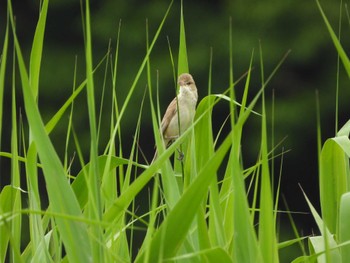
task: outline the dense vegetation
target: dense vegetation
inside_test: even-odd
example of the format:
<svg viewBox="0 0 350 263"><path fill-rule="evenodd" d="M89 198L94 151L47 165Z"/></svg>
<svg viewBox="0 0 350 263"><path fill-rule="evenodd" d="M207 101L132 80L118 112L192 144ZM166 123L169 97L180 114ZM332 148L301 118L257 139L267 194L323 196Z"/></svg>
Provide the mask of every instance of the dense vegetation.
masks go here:
<svg viewBox="0 0 350 263"><path fill-rule="evenodd" d="M329 120L318 100L311 107L309 101L297 103L291 99L309 95L300 78L289 75L283 68L290 56L295 66L303 63L297 59L303 56L313 60L314 45L310 44L291 56L287 42L272 42L278 35L269 34L275 20L283 24L295 22L277 15L287 11L284 3L279 9L268 4L248 5L237 10L237 17L267 17L271 24L248 19L245 31L237 33L234 16L228 23L219 18L215 25L201 26L209 40L220 36L212 49L194 28L200 18L193 7L175 3L157 8L134 9L132 19L125 18L127 31L123 30L124 25L115 21L112 42L104 41L105 52L95 48L95 36L100 41L108 30L106 10L113 10L114 4L82 3L81 37L59 37L55 28L60 26L68 32L78 30L62 18L49 14L49 1L43 0L40 7L40 12L30 44L21 39L21 17L16 15L9 0L7 7L7 19L4 23L0 71L0 135L1 141L0 260L14 262L131 262L286 262L346 262L350 261L349 192L350 121L338 128L338 123L346 123L339 116L348 91L342 91L340 83L350 74L350 62L319 3L301 10L309 12L311 7L323 17L316 25L324 31L307 28L302 37L319 41L325 33L330 35L339 57L338 67L332 79L322 83L336 83L333 102L327 104L335 117L335 125L327 124L336 133L323 141L321 135L321 122ZM176 89L176 76L183 72L194 72L199 87L200 99L193 125L166 150L162 147L158 130L159 117L164 110L163 101L174 96ZM311 152L318 161L311 170L319 182L319 194L310 197L302 182L294 198L283 198L284 189L289 188L288 177L294 170L285 165L293 139L286 143L282 121L305 126L310 111L315 112L314 145L307 140L306 151L297 151L298 165L302 166L305 156ZM238 64L236 58L249 42L244 36L252 29L265 26L268 33L255 49L245 50ZM148 11L154 20L147 20L143 35L127 25ZM294 220L298 215L315 221L318 230L300 231ZM52 46L81 41L75 62L65 60L71 51ZM273 90L276 83L287 88L280 101ZM147 163L152 157L154 140L161 154L153 164ZM134 44L143 58L136 68L137 57L127 47ZM301 198L310 213L295 209L294 203ZM229 17L223 10L232 10L221 2L216 7ZM120 16L130 7L121 3L118 10ZM185 153L184 161L177 160L178 148ZM321 209L318 213L314 206L319 202ZM177 21L178 27L174 28L172 21ZM218 25L220 34L214 35ZM321 71L307 74L321 75ZM299 38L296 43L305 43ZM317 236L308 236L315 231ZM305 143L299 136L299 143Z"/></svg>

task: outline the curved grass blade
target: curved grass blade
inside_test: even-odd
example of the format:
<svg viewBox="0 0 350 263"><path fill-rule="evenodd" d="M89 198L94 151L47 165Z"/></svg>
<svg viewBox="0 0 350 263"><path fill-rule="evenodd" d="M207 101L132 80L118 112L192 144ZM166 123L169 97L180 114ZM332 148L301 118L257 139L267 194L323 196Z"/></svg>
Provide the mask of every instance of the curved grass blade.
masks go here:
<svg viewBox="0 0 350 263"><path fill-rule="evenodd" d="M75 216L82 216L78 202L70 186L67 181L65 172L57 154L47 134L31 89L29 80L21 50L14 28L14 22L11 2L7 1L10 13L10 18L12 26L15 46L21 79L23 92L24 96L25 110L33 137L33 141L35 142L43 168L50 204L53 212ZM60 232L68 257L71 262L91 262L90 248L86 225L80 222L74 221L70 219L62 217L56 217L56 222Z"/></svg>
<svg viewBox="0 0 350 263"><path fill-rule="evenodd" d="M338 214L341 195L347 191L348 177L347 171L349 166L347 158L343 150L336 141L332 139L328 139L325 143L322 149L320 159L319 185L320 189L320 199L322 215L324 221L332 234L337 234Z"/></svg>

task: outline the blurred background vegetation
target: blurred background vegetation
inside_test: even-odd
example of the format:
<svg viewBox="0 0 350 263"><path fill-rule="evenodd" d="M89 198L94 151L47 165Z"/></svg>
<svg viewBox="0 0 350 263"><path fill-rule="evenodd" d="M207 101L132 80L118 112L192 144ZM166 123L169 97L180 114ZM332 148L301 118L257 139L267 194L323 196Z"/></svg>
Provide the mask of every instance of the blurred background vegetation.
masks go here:
<svg viewBox="0 0 350 263"><path fill-rule="evenodd" d="M221 93L229 87L229 22L232 18L234 76L236 80L247 70L252 51L255 51L253 81L251 87L251 97L257 92L261 85L259 59L259 40L262 46L265 75L268 76L286 52L292 50L286 61L268 86L266 93L268 109L272 112L272 101L274 96L274 143L278 143L287 136L277 151L290 150L283 158L281 192L285 197L292 211L308 211L299 183L309 196L314 205L318 206L318 178L316 132L316 90L320 99L322 140L335 135L335 106L337 75L337 55L318 9L315 1L295 0L276 1L272 0L224 0L212 1L194 0L184 2L184 10L190 71L196 80L200 98L207 94L210 51L213 51L212 93ZM122 100L131 85L146 51L146 18L149 26L150 38L154 34L170 2L165 0L142 1L132 0L126 1L91 1L94 62L95 66L107 53L110 39L113 57L119 24L121 20L120 48L117 81L117 97ZM84 46L80 2L70 0L51 0L49 9L40 83L39 105L45 123L54 114L72 92L75 61L77 57L77 85L85 79ZM159 71L159 89L162 113L175 93L168 43L169 39L176 62L179 31L180 0L175 2L151 57L152 72L155 86L157 70ZM39 1L13 1L17 32L25 56L29 62L31 44L39 11ZM139 83L129 111L122 124L123 148L127 157L135 126L146 84L144 77ZM339 19L341 15L341 40L346 51L349 46L349 22L345 7L340 15L340 1L324 0L320 2L335 31L339 30ZM259 154L260 120L254 116L247 125L243 140L244 163L246 167L254 163ZM84 94L77 99L74 111L75 130L86 153L89 144L88 121ZM140 146L150 161L153 153L153 139L148 100L146 99L141 131ZM350 91L346 74L340 66L339 124L340 128L350 116L349 105ZM311 235L314 229L312 215L302 214L294 217L301 233ZM59 153L63 150L67 125L62 124L50 135ZM215 131L219 129L222 122L227 116L228 108L224 104L214 111ZM96 96L101 97L105 64L95 75ZM6 6L3 0L0 9L0 44L3 38L6 21ZM109 118L102 121L101 146L109 137ZM4 109L6 119L10 120L10 88L5 91ZM3 134L1 151L9 151L10 128ZM8 161L1 159L0 187L8 182L4 175ZM237 98L239 102L243 83L236 85ZM280 159L275 160L276 178L279 174ZM110 91L107 86L105 99L109 98ZM18 91L18 100L21 104L21 95ZM282 226L286 217L281 215ZM105 106L104 111L110 110Z"/></svg>

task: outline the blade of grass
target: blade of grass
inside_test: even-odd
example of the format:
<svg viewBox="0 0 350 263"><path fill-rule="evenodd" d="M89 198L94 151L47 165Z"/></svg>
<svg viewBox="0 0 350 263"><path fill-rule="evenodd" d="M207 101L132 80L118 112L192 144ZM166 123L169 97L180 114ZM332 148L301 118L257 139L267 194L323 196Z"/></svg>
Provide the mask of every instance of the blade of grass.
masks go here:
<svg viewBox="0 0 350 263"><path fill-rule="evenodd" d="M43 167L44 175L47 185L47 190L52 208L54 212L77 216L81 216L81 212L76 198L66 179L66 174L54 148L46 132L37 106L31 90L28 76L20 47L14 28L14 22L11 2L8 0L8 5L14 40L17 57L21 79L25 105L25 109L29 124L33 136L33 140L36 144L37 148ZM56 221L58 226L63 240L68 258L73 262L91 262L90 251L88 240L87 229L85 225L67 218L56 217Z"/></svg>
<svg viewBox="0 0 350 263"><path fill-rule="evenodd" d="M16 100L15 85L15 81L13 78L12 95L12 121L11 144L11 151L12 155L11 162L11 186L15 189L21 189L20 173L20 169L18 159L18 142L17 121ZM10 257L10 261L15 262L20 260L19 256L20 252L21 242L22 216L17 216L12 219L11 224L11 236ZM21 195L21 191L18 190L12 193L14 194L11 197L13 201L10 203L13 203L12 210L13 213L22 209ZM13 71L13 75L15 74Z"/></svg>
<svg viewBox="0 0 350 263"><path fill-rule="evenodd" d="M234 207L229 209L233 212L233 237L230 246L230 253L235 262L262 262L261 253L258 246L256 235L254 230L253 223L250 218L249 207L245 186L242 167L241 152L241 140L244 121L243 119L246 113L250 111L248 108L244 113L239 114L236 122L236 107L230 102L230 118L231 126L233 131L231 135L232 139L232 147L229 161L230 167L227 168L227 177L231 181L230 192L231 192L230 197L231 199L229 205ZM234 100L234 84L230 89L230 96L231 100ZM240 240L235 239L234 236L240 236ZM248 84L247 86L244 88L248 88Z"/></svg>
<svg viewBox="0 0 350 263"><path fill-rule="evenodd" d="M174 262L172 261L181 262L194 262L192 261L196 259L196 257L200 256L202 260L201 262L213 262L228 263L232 262L232 260L229 256L225 250L219 247L214 247L216 248L211 248L192 253L174 257L164 261L165 262Z"/></svg>
<svg viewBox="0 0 350 263"><path fill-rule="evenodd" d="M341 195L347 191L347 181L348 177L347 173L348 167L348 159L340 146L332 139L328 139L325 143L322 149L320 159L320 166L319 179L321 210L323 219L331 233L335 234L339 232L337 230L338 220L338 214Z"/></svg>
<svg viewBox="0 0 350 263"><path fill-rule="evenodd" d="M7 59L8 48L9 34L9 14L7 14L6 30L3 42L3 47L2 52L0 58L0 152L1 150L2 133L3 113L3 99L5 82L5 78Z"/></svg>
<svg viewBox="0 0 350 263"><path fill-rule="evenodd" d="M42 5L40 10L39 19L36 26L31 53L29 67L29 78L30 84L33 94L34 99L37 100L38 96L39 88L39 80L41 64L43 46L47 15L49 0L45 0L41 3Z"/></svg>
<svg viewBox="0 0 350 263"><path fill-rule="evenodd" d="M263 258L265 262L278 262L278 256L276 238L275 227L275 223L273 201L271 185L271 181L268 158L268 151L266 115L265 98L265 94L263 90L262 95L262 116L261 139L261 149L260 147L262 161L261 176L260 202L259 225L259 236L260 246ZM261 43L260 44L260 58L261 72L262 86L265 86L264 79L264 73L262 52Z"/></svg>
<svg viewBox="0 0 350 263"><path fill-rule="evenodd" d="M1 262L5 262L5 260L11 235L10 226L10 221L7 220L5 216L7 214L12 214L13 209L14 205L14 200L13 196L15 196L18 190L14 188L10 185L6 185L8 186L3 187L1 192L0 195L0 258ZM19 254L19 249L18 251L18 256Z"/></svg>
<svg viewBox="0 0 350 263"><path fill-rule="evenodd" d="M322 17L328 30L334 45L342 62L345 69L347 73L348 77L350 77L350 61L339 41L328 20L318 0L316 0L316 2Z"/></svg>
<svg viewBox="0 0 350 263"><path fill-rule="evenodd" d="M39 18L36 27L31 50L29 68L29 83L35 101L38 101L39 87L39 82L42 54L48 7L48 1L43 1L40 9ZM27 182L29 194L29 204L31 209L36 210L41 210L41 204L38 183L38 176L36 162L37 164L37 153L35 144L32 140L32 132L30 131L30 144L29 146L26 167ZM41 220L41 215L37 214L29 214L30 222L30 233L32 242L31 247L33 259L37 261L48 262L48 251L45 245L44 232ZM40 248L44 253L36 253Z"/></svg>
<svg viewBox="0 0 350 263"><path fill-rule="evenodd" d="M335 241L325 223L319 215L315 209L305 193L303 192L305 198L313 216L320 231L322 236L319 238L322 238L323 247L325 251L325 256L327 260L327 262L342 262L340 252ZM315 250L317 252L321 252L316 250Z"/></svg>
<svg viewBox="0 0 350 263"><path fill-rule="evenodd" d="M343 194L341 198L340 204L339 215L339 243L349 242L350 240L350 220L349 222L350 214L350 193L348 192L344 194ZM347 262L350 261L350 246L348 245L340 248L343 262Z"/></svg>
<svg viewBox="0 0 350 263"><path fill-rule="evenodd" d="M88 204L87 208L90 219L95 220L100 220L102 216L102 212L101 195L99 190L101 182L98 172L97 160L98 154L98 143L96 121L95 91L93 75L92 46L91 36L90 9L90 5L89 0L85 0L85 53L86 67L87 89L87 98L89 122L90 138L90 167L88 177L88 183L89 187L88 196ZM90 230L92 235L96 237L96 239L90 239L92 250L93 262L100 262L104 261L103 250L100 242L102 241L102 230L97 226L93 226Z"/></svg>
<svg viewBox="0 0 350 263"><path fill-rule="evenodd" d="M198 225L202 226L198 231L198 237L200 245L200 249L206 249L218 245L223 247L225 243L224 238L225 238L223 224L223 215L220 206L220 200L219 195L217 175L213 173L213 179L209 187L209 222L208 227L206 221L208 220L204 215L202 216L198 215ZM200 170L214 153L214 145L212 127L212 111L208 111L205 113L196 112L197 115L206 114L197 125L194 132L195 144L195 153L192 155L196 156L196 169ZM210 49L208 87L208 95L211 95L212 77L213 48ZM214 97L207 96L207 105L200 109L212 109L211 104ZM205 208L204 206L200 212L205 213Z"/></svg>
<svg viewBox="0 0 350 263"><path fill-rule="evenodd" d="M179 48L178 67L178 75L182 74L183 73L188 73L189 71L188 59L187 52L186 41L185 28L183 10L183 0L181 0L180 20L180 33Z"/></svg>

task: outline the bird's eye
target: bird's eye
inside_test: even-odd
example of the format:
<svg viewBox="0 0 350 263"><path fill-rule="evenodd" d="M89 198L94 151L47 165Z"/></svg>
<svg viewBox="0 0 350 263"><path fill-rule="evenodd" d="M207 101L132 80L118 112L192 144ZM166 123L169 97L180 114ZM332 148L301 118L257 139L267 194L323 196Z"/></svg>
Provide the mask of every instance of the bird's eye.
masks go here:
<svg viewBox="0 0 350 263"><path fill-rule="evenodd" d="M188 85L192 84L189 80L186 84Z"/></svg>

